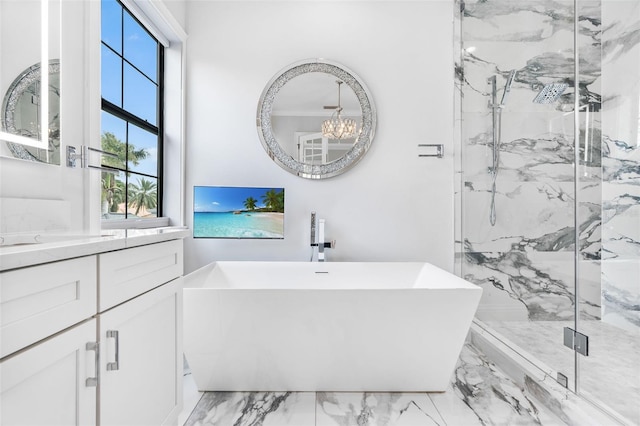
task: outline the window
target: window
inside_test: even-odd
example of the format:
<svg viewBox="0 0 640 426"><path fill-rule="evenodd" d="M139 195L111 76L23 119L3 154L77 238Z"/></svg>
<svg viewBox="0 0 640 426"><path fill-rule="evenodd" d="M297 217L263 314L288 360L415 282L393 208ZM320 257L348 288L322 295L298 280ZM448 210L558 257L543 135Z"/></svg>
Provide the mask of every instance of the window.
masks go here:
<svg viewBox="0 0 640 426"><path fill-rule="evenodd" d="M162 216L162 194L163 76L164 48L118 0L101 0L101 93L102 101L101 124L101 149L114 155L102 155L102 165L119 170L119 173L102 172L101 219L153 218Z"/></svg>

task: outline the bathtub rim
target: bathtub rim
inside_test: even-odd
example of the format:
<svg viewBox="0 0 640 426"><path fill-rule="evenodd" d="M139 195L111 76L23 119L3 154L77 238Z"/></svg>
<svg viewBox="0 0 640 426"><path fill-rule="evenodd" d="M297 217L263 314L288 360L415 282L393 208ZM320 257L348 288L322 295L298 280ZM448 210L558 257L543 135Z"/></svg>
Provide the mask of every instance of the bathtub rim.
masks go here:
<svg viewBox="0 0 640 426"><path fill-rule="evenodd" d="M462 289L483 292L481 287L453 274L430 263L419 261L365 261L327 262L323 263L299 261L267 261L224 260L220 261L214 261L184 276L183 288L188 289L238 291L266 291L270 290L289 291L317 290L322 291L344 291L348 290L359 291L382 291L455 290ZM379 287L355 286L344 285L340 286L302 286L298 287L274 285L270 283L263 282L259 285L242 283L243 286L237 286L237 283L229 282L216 283L217 273L225 273L225 267L236 267L243 264L249 267L270 265L268 267L293 265L307 269L316 269L315 274L310 275L309 279L318 279L328 278L333 269L356 267L367 265L374 265L393 268L404 267L418 268L413 281L402 286ZM441 278L442 282L434 281L433 278ZM432 280L426 282L427 277ZM325 273L329 269L329 273Z"/></svg>

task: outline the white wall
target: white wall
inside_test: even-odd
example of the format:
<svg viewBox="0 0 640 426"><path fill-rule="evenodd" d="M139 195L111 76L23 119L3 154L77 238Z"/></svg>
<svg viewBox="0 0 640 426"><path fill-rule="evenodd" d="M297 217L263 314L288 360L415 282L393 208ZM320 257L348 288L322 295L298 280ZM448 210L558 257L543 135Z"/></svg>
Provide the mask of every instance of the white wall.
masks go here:
<svg viewBox="0 0 640 426"><path fill-rule="evenodd" d="M186 20L189 37L187 57L187 223L192 226L193 185L285 187L285 240L187 239L186 244L185 273L214 260L308 260L310 212L315 211L326 220L327 239L337 239L337 247L327 252L328 261L347 261L352 260L427 261L449 270L453 268L453 176L452 143L453 132L452 1L445 0L426 2L324 2L320 1L298 2L266 1L260 2L220 2L196 1L188 3ZM263 149L256 131L255 118L257 103L265 84L283 67L299 60L318 57L343 63L361 77L372 93L378 112L378 126L371 149L355 167L344 174L327 180L311 181L291 175L272 162ZM445 143L446 159L418 158L418 143Z"/></svg>
<svg viewBox="0 0 640 426"><path fill-rule="evenodd" d="M162 2L167 8L180 26L183 30L186 26L186 7L187 3L186 0L162 0Z"/></svg>

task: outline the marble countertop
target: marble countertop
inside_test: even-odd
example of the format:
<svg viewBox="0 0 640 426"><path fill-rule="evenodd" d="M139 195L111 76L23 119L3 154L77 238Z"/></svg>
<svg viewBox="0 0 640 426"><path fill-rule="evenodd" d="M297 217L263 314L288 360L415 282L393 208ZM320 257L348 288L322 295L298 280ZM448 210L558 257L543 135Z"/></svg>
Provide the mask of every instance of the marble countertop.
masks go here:
<svg viewBox="0 0 640 426"><path fill-rule="evenodd" d="M136 229L123 229L103 230L100 235L56 234L23 234L18 237L11 236L16 239L16 244L0 246L0 271L2 271L56 261L128 248L186 237L190 235L189 229L185 227L164 227L160 228Z"/></svg>

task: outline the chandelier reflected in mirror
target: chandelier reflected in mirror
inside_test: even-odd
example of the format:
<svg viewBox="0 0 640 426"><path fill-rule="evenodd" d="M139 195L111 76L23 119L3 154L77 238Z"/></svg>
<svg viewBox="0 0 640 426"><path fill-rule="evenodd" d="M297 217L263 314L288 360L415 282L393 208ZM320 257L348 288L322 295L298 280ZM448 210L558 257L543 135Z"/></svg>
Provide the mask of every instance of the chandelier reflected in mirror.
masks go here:
<svg viewBox="0 0 640 426"><path fill-rule="evenodd" d="M334 109L334 111L330 118L326 120L322 124L322 133L324 137L331 139L346 139L355 137L357 129L357 125L355 120L348 118L343 118L341 115L342 111L340 93L340 89L343 82L337 79L338 89L338 105L329 107L325 106L325 109Z"/></svg>

